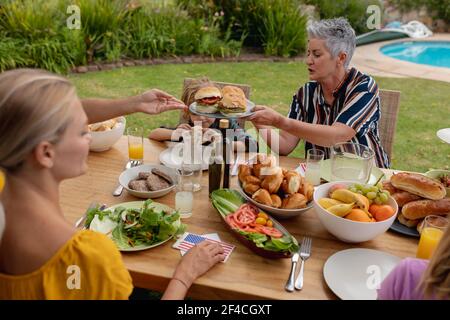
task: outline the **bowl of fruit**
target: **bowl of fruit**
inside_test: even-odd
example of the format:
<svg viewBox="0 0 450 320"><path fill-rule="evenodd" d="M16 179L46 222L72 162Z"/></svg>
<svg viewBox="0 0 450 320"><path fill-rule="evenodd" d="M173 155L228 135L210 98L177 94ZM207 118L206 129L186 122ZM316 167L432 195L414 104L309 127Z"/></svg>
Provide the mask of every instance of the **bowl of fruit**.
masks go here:
<svg viewBox="0 0 450 320"><path fill-rule="evenodd" d="M396 218L398 209L396 201L390 196L388 191L382 189L381 183L374 185L363 185L348 181L337 181L324 184L316 188L313 196L315 211L319 219L327 230L336 237L344 242L357 243L371 240L388 230Z"/></svg>

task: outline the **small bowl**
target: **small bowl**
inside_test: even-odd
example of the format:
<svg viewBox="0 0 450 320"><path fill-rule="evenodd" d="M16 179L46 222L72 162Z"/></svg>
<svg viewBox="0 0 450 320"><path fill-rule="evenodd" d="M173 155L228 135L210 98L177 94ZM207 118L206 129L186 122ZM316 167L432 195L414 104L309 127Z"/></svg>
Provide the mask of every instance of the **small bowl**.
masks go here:
<svg viewBox="0 0 450 320"><path fill-rule="evenodd" d="M346 181L337 181L321 185L314 191L314 207L317 216L327 230L341 241L351 243L358 243L371 240L387 231L396 219L398 210L398 206L395 200L390 196L387 204L393 207L395 212L389 219L383 221L373 222L360 222L347 219L334 215L321 207L317 201L322 198L328 197L330 187L336 184L343 184L347 186L354 184L354 182Z"/></svg>
<svg viewBox="0 0 450 320"><path fill-rule="evenodd" d="M446 175L450 177L450 170L443 170L435 169L427 172L424 174L427 176L434 179L439 180L439 177L443 175ZM446 187L446 197L450 197L450 187Z"/></svg>
<svg viewBox="0 0 450 320"><path fill-rule="evenodd" d="M90 151L99 152L105 151L110 149L122 136L124 132L126 124L126 120L125 117L118 117L117 120L118 124L111 130L105 131L92 131L90 132L92 139L90 146Z"/></svg>
<svg viewBox="0 0 450 320"><path fill-rule="evenodd" d="M250 202L258 207L265 212L269 213L273 216L281 220L295 217L307 211L313 207L313 201L310 201L305 208L297 209L286 209L276 208L266 205L260 203L254 200L251 196L247 195L243 189L240 180L238 184L239 186L240 192L246 200Z"/></svg>
<svg viewBox="0 0 450 320"><path fill-rule="evenodd" d="M177 179L177 175L175 170L161 165L146 164L138 166L126 170L121 173L119 177L119 182L122 186L125 189L132 195L137 197L146 199L151 198L158 198L168 194L171 190L175 188ZM129 182L134 179L138 177L139 172L150 172L154 168L155 168L165 173L171 177L173 183L170 187L162 189L155 191L139 191L133 190L128 187Z"/></svg>

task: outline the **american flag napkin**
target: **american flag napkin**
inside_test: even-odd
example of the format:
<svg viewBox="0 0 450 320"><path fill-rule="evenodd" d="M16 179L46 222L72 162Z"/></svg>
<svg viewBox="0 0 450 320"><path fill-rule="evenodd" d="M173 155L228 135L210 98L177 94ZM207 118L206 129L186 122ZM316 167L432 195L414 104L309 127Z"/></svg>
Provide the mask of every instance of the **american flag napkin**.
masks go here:
<svg viewBox="0 0 450 320"><path fill-rule="evenodd" d="M221 241L216 240L211 237L207 237L206 235L199 235L191 233L185 232L176 242L172 247L180 250L182 255L183 255L193 247L197 244L201 242L206 240L221 245L224 250L225 258L223 262L226 262L231 254L235 247L236 246Z"/></svg>
<svg viewBox="0 0 450 320"><path fill-rule="evenodd" d="M294 170L296 171L303 177L305 177L306 167L306 163L300 163L298 167Z"/></svg>

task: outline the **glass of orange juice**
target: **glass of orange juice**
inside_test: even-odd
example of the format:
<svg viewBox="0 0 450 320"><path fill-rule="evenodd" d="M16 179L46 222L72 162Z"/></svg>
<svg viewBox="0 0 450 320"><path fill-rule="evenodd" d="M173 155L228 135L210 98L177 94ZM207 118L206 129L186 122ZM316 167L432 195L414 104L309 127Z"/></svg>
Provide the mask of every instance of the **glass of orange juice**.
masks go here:
<svg viewBox="0 0 450 320"><path fill-rule="evenodd" d="M441 216L431 215L425 217L420 238L416 256L417 258L426 259L430 259L440 240L449 222L447 219Z"/></svg>
<svg viewBox="0 0 450 320"><path fill-rule="evenodd" d="M137 160L142 162L144 157L143 136L143 128L139 127L131 127L127 128L128 143L128 147L129 159L132 160Z"/></svg>

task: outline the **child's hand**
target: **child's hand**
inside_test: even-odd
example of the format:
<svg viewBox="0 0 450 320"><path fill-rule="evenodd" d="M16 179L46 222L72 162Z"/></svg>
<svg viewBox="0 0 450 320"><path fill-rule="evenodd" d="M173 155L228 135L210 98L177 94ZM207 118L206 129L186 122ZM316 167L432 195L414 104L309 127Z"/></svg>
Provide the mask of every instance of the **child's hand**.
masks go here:
<svg viewBox="0 0 450 320"><path fill-rule="evenodd" d="M191 130L192 129L190 125L188 124L180 124L173 132L171 138L171 140L176 141L180 140L180 137L182 137L184 133L185 133Z"/></svg>

